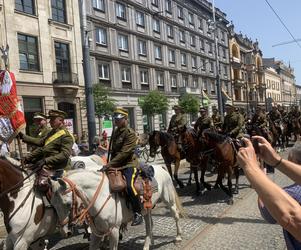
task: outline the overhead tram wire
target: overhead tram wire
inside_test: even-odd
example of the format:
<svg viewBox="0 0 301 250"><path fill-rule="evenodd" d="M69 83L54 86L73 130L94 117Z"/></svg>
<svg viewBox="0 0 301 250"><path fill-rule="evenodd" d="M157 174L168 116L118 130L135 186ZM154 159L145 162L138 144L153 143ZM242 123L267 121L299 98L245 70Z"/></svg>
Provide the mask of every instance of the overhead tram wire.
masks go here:
<svg viewBox="0 0 301 250"><path fill-rule="evenodd" d="M273 12L284 27L290 35L294 41L299 47L301 50L301 46L297 39L295 37L289 29L282 19L277 13L275 10L269 2L270 1L266 0L265 1L270 8Z"/></svg>

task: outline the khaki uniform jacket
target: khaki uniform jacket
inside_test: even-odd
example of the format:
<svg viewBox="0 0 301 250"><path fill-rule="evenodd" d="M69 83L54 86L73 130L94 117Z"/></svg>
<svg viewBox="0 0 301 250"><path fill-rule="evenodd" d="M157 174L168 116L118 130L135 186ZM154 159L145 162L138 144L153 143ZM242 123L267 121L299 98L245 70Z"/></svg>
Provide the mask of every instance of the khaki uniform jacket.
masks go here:
<svg viewBox="0 0 301 250"><path fill-rule="evenodd" d="M41 129L40 128L36 130L36 136L33 136L23 135L23 142L36 146L32 149L36 149L38 145L39 147L40 145L40 139L46 137L47 135L51 130L48 126L45 127Z"/></svg>
<svg viewBox="0 0 301 250"><path fill-rule="evenodd" d="M220 127L222 125L221 116L218 114L213 114L211 118L212 118L214 126L216 127Z"/></svg>
<svg viewBox="0 0 301 250"><path fill-rule="evenodd" d="M72 151L72 147L74 140L69 131L64 127L62 127L57 129L53 129L48 133L46 137L38 139L37 137L35 140L35 144L39 146L39 148L35 149L30 155L25 158L32 162L36 162L44 158L47 167L54 170L59 169L63 169L70 166L70 156Z"/></svg>
<svg viewBox="0 0 301 250"><path fill-rule="evenodd" d="M254 125L258 126L260 128L266 128L268 124L266 117L266 115L264 114L258 114L260 115L255 114L252 119L251 122Z"/></svg>
<svg viewBox="0 0 301 250"><path fill-rule="evenodd" d="M228 133L233 138L238 138L243 137L244 118L242 115L236 112L231 113L233 114L227 114L224 119L223 129L224 133Z"/></svg>
<svg viewBox="0 0 301 250"><path fill-rule="evenodd" d="M269 113L269 117L271 121L275 121L276 120L281 119L281 113L277 110L275 111L270 111Z"/></svg>
<svg viewBox="0 0 301 250"><path fill-rule="evenodd" d="M127 165L131 165L134 167L138 166L137 165L137 160L135 154L134 156L134 151L136 146L137 138L135 131L128 127L125 127L121 128L117 128L114 132L112 139L111 154L110 160L108 164L108 166L117 167L121 167Z"/></svg>
<svg viewBox="0 0 301 250"><path fill-rule="evenodd" d="M214 126L212 118L207 116L208 117L199 117L196 122L194 126L194 128L198 133L202 133L204 129L212 128L210 129L214 128Z"/></svg>
<svg viewBox="0 0 301 250"><path fill-rule="evenodd" d="M187 122L184 114L180 113L181 114L174 114L171 118L168 129L168 133L169 132L177 131L180 128L185 126Z"/></svg>

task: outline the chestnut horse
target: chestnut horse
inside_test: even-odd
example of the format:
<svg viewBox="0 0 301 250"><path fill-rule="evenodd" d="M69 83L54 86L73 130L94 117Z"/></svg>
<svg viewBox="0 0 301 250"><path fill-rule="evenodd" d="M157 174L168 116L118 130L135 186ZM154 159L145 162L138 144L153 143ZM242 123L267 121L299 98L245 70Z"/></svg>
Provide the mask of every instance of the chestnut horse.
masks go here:
<svg viewBox="0 0 301 250"><path fill-rule="evenodd" d="M174 163L175 165L174 179L175 179L180 188L183 188L184 186L183 182L178 179L178 172L180 165L181 158L182 159L184 159L184 156L179 152L177 144L173 136L170 134L166 132L159 131L153 130L155 131L151 132L149 136L150 154L151 157L155 157L156 152L158 151L159 147L161 147L161 154L168 169L168 171L171 177L172 177L172 171L171 164Z"/></svg>
<svg viewBox="0 0 301 250"><path fill-rule="evenodd" d="M214 159L218 162L218 168L217 166L218 174L216 182L215 188L220 187L229 197L228 203L233 204L232 180L233 175L235 175L236 181L234 191L234 193L238 193L239 173L239 169L236 160L236 155L237 153L235 147L231 138L208 130L204 130L203 134L205 145L206 150L214 149L213 155ZM223 179L225 176L227 173L228 183L227 182L228 188L223 185Z"/></svg>

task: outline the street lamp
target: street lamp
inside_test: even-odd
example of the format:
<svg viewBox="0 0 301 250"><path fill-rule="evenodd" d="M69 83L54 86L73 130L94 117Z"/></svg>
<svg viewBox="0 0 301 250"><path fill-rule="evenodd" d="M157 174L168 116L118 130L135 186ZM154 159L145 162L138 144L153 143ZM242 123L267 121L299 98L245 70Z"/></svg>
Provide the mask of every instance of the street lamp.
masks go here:
<svg viewBox="0 0 301 250"><path fill-rule="evenodd" d="M223 120L224 116L223 104L222 99L221 85L220 80L220 69L218 55L218 44L217 27L217 23L215 15L215 2L216 1L212 0L212 9L213 21L209 20L209 30L213 31L213 35L215 44L215 53L216 71L216 81L217 93L218 109L219 109L222 120Z"/></svg>

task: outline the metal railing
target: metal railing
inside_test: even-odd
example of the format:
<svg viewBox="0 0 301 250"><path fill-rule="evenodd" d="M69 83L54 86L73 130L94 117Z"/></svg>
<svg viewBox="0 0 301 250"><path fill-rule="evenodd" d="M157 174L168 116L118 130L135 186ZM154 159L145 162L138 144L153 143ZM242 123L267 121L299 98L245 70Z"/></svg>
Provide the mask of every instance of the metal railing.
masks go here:
<svg viewBox="0 0 301 250"><path fill-rule="evenodd" d="M53 83L56 84L74 85L78 85L79 84L78 79L78 75L74 73L64 72L54 72L52 73Z"/></svg>

